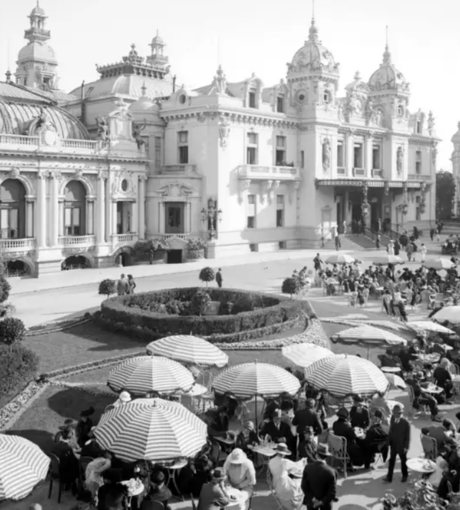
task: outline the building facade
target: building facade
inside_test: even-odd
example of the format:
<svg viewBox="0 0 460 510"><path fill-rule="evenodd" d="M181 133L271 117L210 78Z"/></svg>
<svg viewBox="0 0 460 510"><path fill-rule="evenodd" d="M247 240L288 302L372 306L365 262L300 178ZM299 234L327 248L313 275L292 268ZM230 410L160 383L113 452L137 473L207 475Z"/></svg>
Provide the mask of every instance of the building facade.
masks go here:
<svg viewBox="0 0 460 510"><path fill-rule="evenodd" d="M175 251L187 250L187 239L199 237L208 241L208 257L320 245L322 241L364 219L368 227L375 227L380 221L394 230L428 225L435 217L436 138L433 115L409 111L410 88L402 73L395 67L387 46L381 64L366 82L358 73L345 89L345 97L338 97L340 69L331 52L321 42L313 19L308 38L288 65L286 78L268 88L256 74L237 83L228 82L220 66L211 84L193 90L176 84L171 74L164 41L158 34L152 39L150 56L143 58L133 45L128 55L112 65L97 66L101 77L66 94L56 89L54 54L44 50L50 33L44 28L44 12L31 12L31 28L25 33L30 43L20 53L15 85L8 83L2 86L34 95L42 101L51 101L42 108L68 116L89 152L80 147L64 157L65 147L78 142L64 141L58 149L47 146L46 153L53 151L82 168L95 182L85 190L96 204L103 189L103 197L84 218L93 218L94 231L87 227L84 235L97 235L91 248L97 254L95 264L111 263L115 254L139 239L166 239ZM36 205L41 214L32 213L38 230L44 216L52 220L39 243L38 260L54 250L64 257L59 240L62 231L53 216L65 194L61 186L55 194L53 177L46 177L46 206ZM128 182L131 203L129 211L116 204L127 195L117 195L117 182ZM121 141L113 119L123 117L125 125ZM2 130L10 136L28 137L23 129ZM110 236L126 235L126 228L133 237L112 242ZM36 161L36 169L55 170ZM108 178L99 185L100 173ZM62 166L61 175L71 173ZM5 154L0 138L0 155ZM32 183L27 195L35 192ZM58 140L66 140L61 132Z"/></svg>

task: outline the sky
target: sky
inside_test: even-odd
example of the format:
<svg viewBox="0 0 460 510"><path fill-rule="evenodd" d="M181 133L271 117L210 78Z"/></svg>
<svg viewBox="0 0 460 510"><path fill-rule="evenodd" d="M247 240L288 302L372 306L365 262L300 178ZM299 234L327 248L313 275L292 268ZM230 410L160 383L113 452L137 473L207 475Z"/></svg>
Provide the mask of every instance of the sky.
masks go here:
<svg viewBox="0 0 460 510"><path fill-rule="evenodd" d="M229 81L241 81L255 73L267 87L286 77L287 65L307 37L312 15L312 0L269 1L265 0L193 0L156 1L148 0L40 0L40 5L48 15L47 28L51 30L50 44L55 51L59 62L60 88L69 91L80 85L84 79L87 83L98 78L95 66L117 62L128 53L133 42L141 57L150 54L149 44L158 29L166 44L165 53L169 56L172 73L177 76L177 83L193 88L210 83L220 63ZM460 97L457 92L460 81L460 31L458 27L460 4L457 0L321 0L316 0L314 11L320 39L340 64L340 96L344 95L344 87L351 82L357 70L366 81L380 65L384 49L387 25L389 45L393 61L411 85L410 111L415 113L419 108L427 113L432 110L436 120L436 134L442 140L438 148L438 169L451 170L452 137L460 120ZM9 67L14 73L18 51L28 42L23 39L24 30L29 26L28 17L37 0L0 0L0 81Z"/></svg>

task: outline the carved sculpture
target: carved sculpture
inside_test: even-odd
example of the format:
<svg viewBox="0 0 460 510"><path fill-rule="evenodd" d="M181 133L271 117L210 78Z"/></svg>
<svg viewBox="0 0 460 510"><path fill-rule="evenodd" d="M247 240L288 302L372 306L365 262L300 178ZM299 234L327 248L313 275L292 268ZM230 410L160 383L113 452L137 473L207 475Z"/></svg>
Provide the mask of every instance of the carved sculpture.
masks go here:
<svg viewBox="0 0 460 510"><path fill-rule="evenodd" d="M146 123L144 119L144 125L142 126L139 124L133 122L132 125L132 135L135 141L136 141L137 147L139 150L144 144L145 146L145 141L141 136L141 132L145 130L146 128Z"/></svg>
<svg viewBox="0 0 460 510"><path fill-rule="evenodd" d="M331 149L330 142L329 138L325 138L322 145L322 159L323 169L325 172L329 170L330 166L331 154Z"/></svg>
<svg viewBox="0 0 460 510"><path fill-rule="evenodd" d="M219 133L220 147L225 148L227 144L227 140L230 132L230 123L229 118L225 116L220 114L218 122Z"/></svg>
<svg viewBox="0 0 460 510"><path fill-rule="evenodd" d="M428 116L427 123L428 131L430 136L432 136L432 131L433 133L435 123L435 119L432 112L430 111Z"/></svg>
<svg viewBox="0 0 460 510"><path fill-rule="evenodd" d="M403 169L404 151L402 147L398 147L396 157L396 166L398 175L401 175Z"/></svg>
<svg viewBox="0 0 460 510"><path fill-rule="evenodd" d="M105 117L97 116L96 121L98 129L98 137L103 143L104 144L108 143L110 134L109 126L106 118Z"/></svg>

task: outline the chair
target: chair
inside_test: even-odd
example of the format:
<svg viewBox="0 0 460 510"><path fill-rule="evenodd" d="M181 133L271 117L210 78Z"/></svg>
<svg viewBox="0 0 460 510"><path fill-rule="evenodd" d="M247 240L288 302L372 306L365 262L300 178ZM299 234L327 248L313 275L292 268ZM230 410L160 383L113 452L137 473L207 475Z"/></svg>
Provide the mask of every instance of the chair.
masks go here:
<svg viewBox="0 0 460 510"><path fill-rule="evenodd" d="M149 500L148 502L149 506L149 510L165 510L165 507L163 503L158 501L153 501Z"/></svg>
<svg viewBox="0 0 460 510"><path fill-rule="evenodd" d="M437 447L437 443L436 439L426 435L422 434L421 435L421 441L424 453L426 459L431 459L429 460L437 461L436 460L438 456Z"/></svg>
<svg viewBox="0 0 460 510"><path fill-rule="evenodd" d="M411 417L415 417L417 413L416 413L414 408L415 396L412 386L408 385L407 384L407 389L410 403L410 407L409 414ZM428 407L429 406L420 403L420 411L424 413L425 414L430 414Z"/></svg>
<svg viewBox="0 0 460 510"><path fill-rule="evenodd" d="M268 486L271 494L275 501L277 506L277 510L283 510L283 506L274 489L273 484L273 480L271 472L269 468L267 466L267 476L266 474L267 482Z"/></svg>
<svg viewBox="0 0 460 510"><path fill-rule="evenodd" d="M48 499L50 499L52 494L53 482L56 478L59 484L58 495L58 505L61 501L62 487L62 483L60 471L60 460L58 456L52 453L47 453L51 460L49 471L50 482L49 489Z"/></svg>
<svg viewBox="0 0 460 510"><path fill-rule="evenodd" d="M347 441L345 438L335 435L331 432L328 437L328 444L331 451L331 459L339 461L339 466L342 465L345 479L347 477L347 463L350 462L350 458L347 452Z"/></svg>

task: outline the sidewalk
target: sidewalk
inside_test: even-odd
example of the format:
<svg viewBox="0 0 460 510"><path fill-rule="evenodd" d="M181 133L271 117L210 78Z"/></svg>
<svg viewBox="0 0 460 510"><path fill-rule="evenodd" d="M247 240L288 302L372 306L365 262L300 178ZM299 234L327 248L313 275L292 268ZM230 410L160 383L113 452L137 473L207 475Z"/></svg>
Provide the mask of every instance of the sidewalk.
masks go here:
<svg viewBox="0 0 460 510"><path fill-rule="evenodd" d="M245 255L215 259L205 259L179 264L157 264L151 265L147 264L124 267L116 267L75 270L42 275L38 278L9 278L12 287L11 296L15 295L54 289L78 286L98 283L104 279L118 279L121 273L132 274L136 279L146 277L169 275L197 271L204 267L209 266L214 268L253 264L283 260L297 260L302 259L311 260L319 250L323 257L336 251L330 250L304 249L306 250L286 250L264 253L252 252Z"/></svg>

